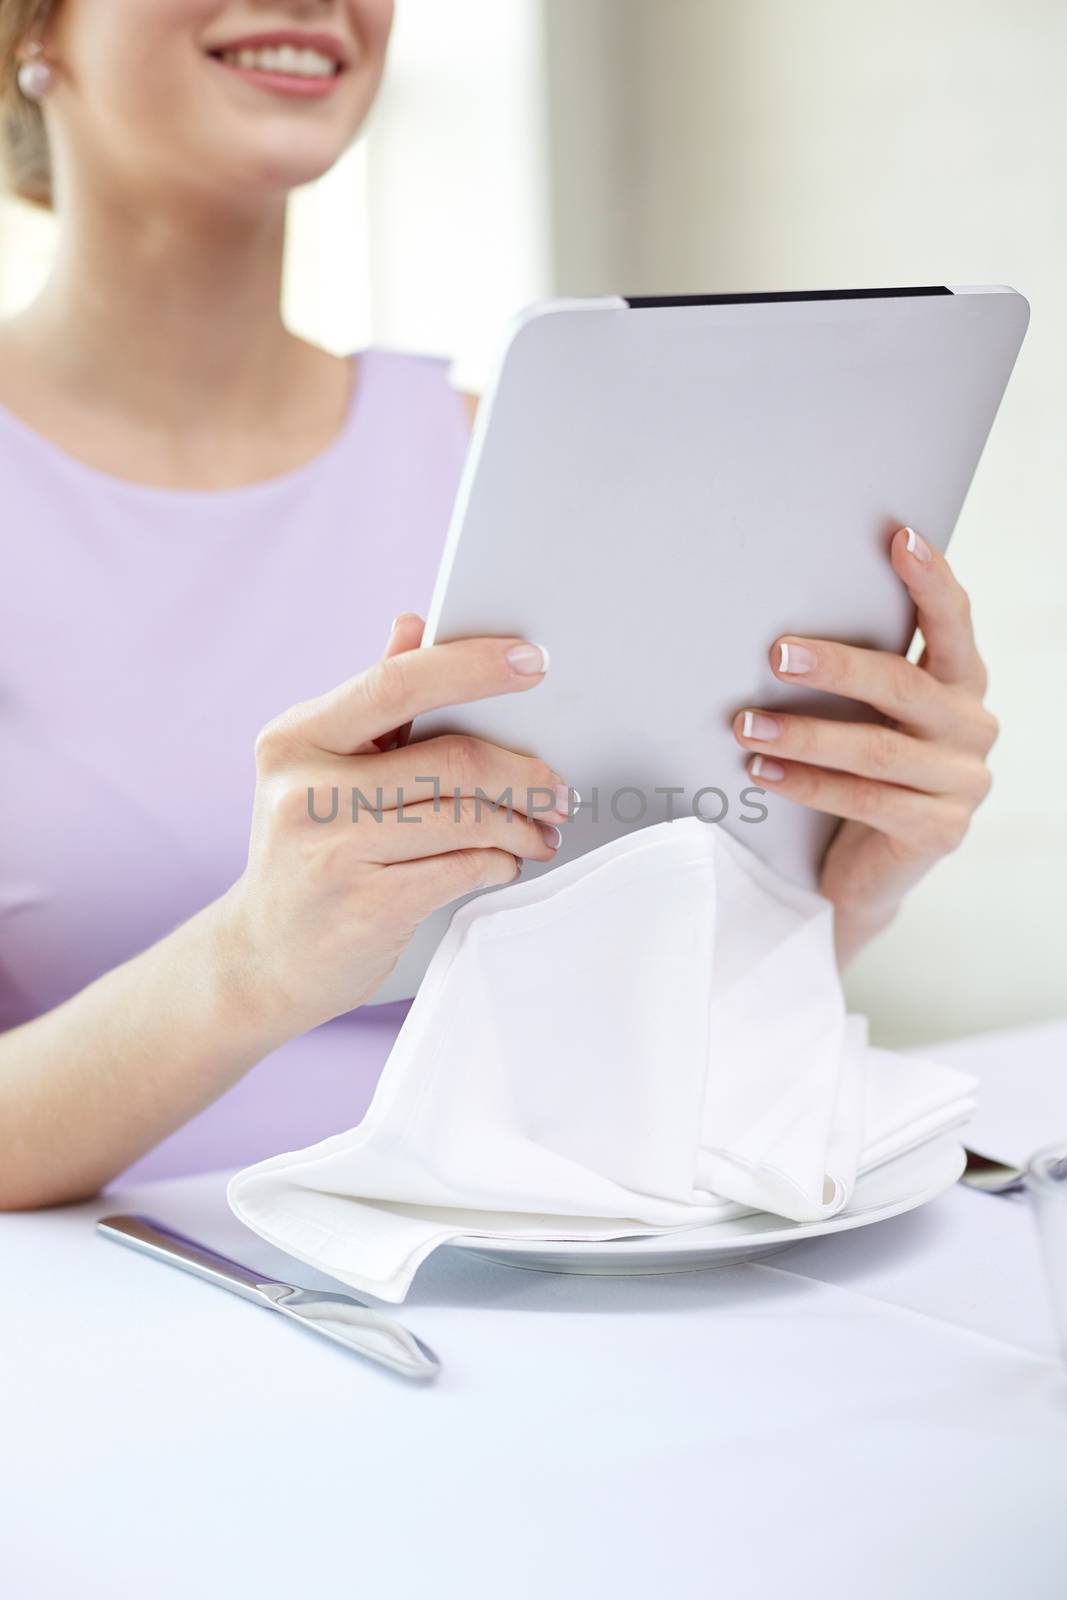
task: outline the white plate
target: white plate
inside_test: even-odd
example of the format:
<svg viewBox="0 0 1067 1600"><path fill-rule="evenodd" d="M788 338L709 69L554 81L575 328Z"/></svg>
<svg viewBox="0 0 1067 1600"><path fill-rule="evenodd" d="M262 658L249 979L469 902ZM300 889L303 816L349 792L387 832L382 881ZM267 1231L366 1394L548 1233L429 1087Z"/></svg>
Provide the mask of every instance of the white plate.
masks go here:
<svg viewBox="0 0 1067 1600"><path fill-rule="evenodd" d="M654 1236L603 1241L490 1240L468 1236L451 1239L450 1245L499 1264L541 1271L598 1275L629 1275L697 1270L732 1264L781 1250L804 1239L855 1229L916 1209L950 1188L964 1170L966 1155L956 1136L944 1135L859 1177L850 1207L831 1218L812 1222L796 1222L763 1213Z"/></svg>

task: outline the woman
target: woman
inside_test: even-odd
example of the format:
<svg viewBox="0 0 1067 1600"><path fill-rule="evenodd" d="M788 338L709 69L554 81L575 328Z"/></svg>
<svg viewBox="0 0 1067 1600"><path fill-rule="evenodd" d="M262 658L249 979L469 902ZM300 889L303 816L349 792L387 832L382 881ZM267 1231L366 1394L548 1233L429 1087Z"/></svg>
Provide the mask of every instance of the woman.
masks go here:
<svg viewBox="0 0 1067 1600"><path fill-rule="evenodd" d="M361 127L378 87L392 14L385 0L0 0L0 67L7 154L15 186L59 213L57 263L38 301L0 330L0 440L5 514L0 816L0 1205L30 1208L87 1196L170 1135L138 1175L236 1164L321 1137L358 1118L408 1005L367 1006L423 917L475 887L510 881L526 858L547 861L562 838L551 817L434 809L415 777L432 769L463 792L559 788L557 821L567 817L566 773L477 740L398 746L397 731L424 709L496 694L535 692L548 665L538 645L518 639L474 639L416 651L469 423L440 362L374 350L339 360L287 333L278 314L286 193L329 169ZM927 648L921 663L797 635L767 642L777 676L870 703L891 720L878 727L739 708L734 732L766 785L843 820L822 867L842 962L891 920L906 890L960 838L990 783L984 761L995 735L965 596L940 555L902 528L889 557L918 606ZM425 826L325 830L307 820L308 785L403 791ZM395 610L383 658L371 660Z"/></svg>

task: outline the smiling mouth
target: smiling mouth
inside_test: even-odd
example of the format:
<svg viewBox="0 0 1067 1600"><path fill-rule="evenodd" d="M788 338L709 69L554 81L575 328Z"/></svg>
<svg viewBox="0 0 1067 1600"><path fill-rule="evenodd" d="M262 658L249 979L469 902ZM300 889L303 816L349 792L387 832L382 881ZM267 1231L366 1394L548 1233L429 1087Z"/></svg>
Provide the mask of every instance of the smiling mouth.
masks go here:
<svg viewBox="0 0 1067 1600"><path fill-rule="evenodd" d="M346 66L339 43L329 38L283 37L271 36L245 39L207 50L208 57L222 67L263 88L283 93L310 95L328 93Z"/></svg>

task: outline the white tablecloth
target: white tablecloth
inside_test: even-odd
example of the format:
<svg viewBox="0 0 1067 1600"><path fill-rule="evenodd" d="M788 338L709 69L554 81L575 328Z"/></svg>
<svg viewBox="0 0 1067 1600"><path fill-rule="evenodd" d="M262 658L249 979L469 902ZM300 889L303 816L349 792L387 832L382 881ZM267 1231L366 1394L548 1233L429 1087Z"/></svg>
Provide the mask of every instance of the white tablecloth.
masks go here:
<svg viewBox="0 0 1067 1600"><path fill-rule="evenodd" d="M737 1600L780 1593L794 1600L859 1593L867 1600L1021 1596L1041 1600L1067 1594L1067 1373L1056 1358L1027 1204L956 1189L923 1211L865 1230L800 1245L763 1263L671 1277L596 1279L522 1273L441 1251L423 1270L399 1315L440 1353L445 1371L435 1387L415 1388L216 1288L97 1238L91 1222L106 1211L141 1208L277 1276L324 1283L242 1230L224 1209L224 1174L162 1183L53 1212L1 1217L0 1575L10 1600L214 1600L218 1597L387 1596L392 1600L573 1600L590 1595ZM1067 1132L1067 1023L937 1047L937 1054L978 1072L988 1092L970 1142L1012 1159Z"/></svg>

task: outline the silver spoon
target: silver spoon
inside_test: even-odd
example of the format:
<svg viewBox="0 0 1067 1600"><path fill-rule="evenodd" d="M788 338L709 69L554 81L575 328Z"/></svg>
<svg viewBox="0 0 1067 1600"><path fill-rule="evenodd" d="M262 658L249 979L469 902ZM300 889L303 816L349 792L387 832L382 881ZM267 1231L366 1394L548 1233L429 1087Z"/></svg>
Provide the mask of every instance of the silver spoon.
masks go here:
<svg viewBox="0 0 1067 1600"><path fill-rule="evenodd" d="M959 1181L982 1192L999 1195L1015 1193L1024 1189L1026 1181L1025 1169L996 1160L966 1148L966 1166ZM1049 1165L1048 1175L1055 1180L1067 1179L1067 1154Z"/></svg>

